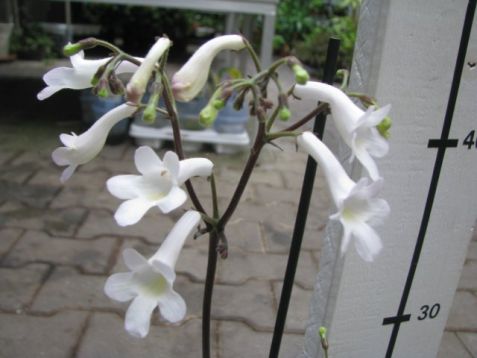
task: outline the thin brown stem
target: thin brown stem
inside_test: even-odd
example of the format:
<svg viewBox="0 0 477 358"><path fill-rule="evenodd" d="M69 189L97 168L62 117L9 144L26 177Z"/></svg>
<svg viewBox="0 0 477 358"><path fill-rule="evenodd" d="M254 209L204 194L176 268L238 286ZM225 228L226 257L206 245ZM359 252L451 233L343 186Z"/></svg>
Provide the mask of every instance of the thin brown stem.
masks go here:
<svg viewBox="0 0 477 358"><path fill-rule="evenodd" d="M231 199L229 204L224 213L221 217L217 226L220 229L225 228L224 227L232 215L236 208L245 189L249 179L252 173L259 156L262 148L265 143L264 139L265 139L266 130L264 121L260 121L256 138L243 172L238 183L235 191Z"/></svg>
<svg viewBox="0 0 477 358"><path fill-rule="evenodd" d="M164 72L162 78L164 90L163 91L163 96L166 108L169 114L171 126L172 126L174 143L175 150L180 160L185 159L180 132L179 119L178 121L177 111L174 104L174 99L172 93L170 84L167 76ZM185 185L187 190L190 198L195 208L200 212L206 214L206 212L199 199L196 193L190 180L186 180Z"/></svg>
<svg viewBox="0 0 477 358"><path fill-rule="evenodd" d="M300 120L283 130L283 132L291 132L297 129L308 122L313 119L320 113L324 111L328 110L328 104L326 103L321 103L312 111Z"/></svg>

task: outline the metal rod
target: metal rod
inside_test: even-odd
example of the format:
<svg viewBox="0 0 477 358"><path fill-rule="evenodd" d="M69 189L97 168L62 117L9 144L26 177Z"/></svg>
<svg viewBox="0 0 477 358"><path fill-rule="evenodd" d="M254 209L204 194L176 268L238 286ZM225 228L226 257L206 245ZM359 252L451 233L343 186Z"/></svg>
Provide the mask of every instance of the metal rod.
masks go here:
<svg viewBox="0 0 477 358"><path fill-rule="evenodd" d="M316 162L310 157L308 157L296 219L290 249L277 315L270 351L269 357L274 358L278 357L280 346L285 324L291 295L297 266L310 203L317 166ZM323 77L323 82L332 84L335 77L340 40L332 38L329 40L326 60ZM326 115L322 112L315 120L313 131L319 138L323 137L325 125Z"/></svg>

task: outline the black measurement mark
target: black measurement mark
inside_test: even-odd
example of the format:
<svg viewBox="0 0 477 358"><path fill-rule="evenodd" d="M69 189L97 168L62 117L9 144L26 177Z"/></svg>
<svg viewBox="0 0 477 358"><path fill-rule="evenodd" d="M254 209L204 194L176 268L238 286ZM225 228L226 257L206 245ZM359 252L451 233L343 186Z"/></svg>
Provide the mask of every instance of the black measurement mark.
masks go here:
<svg viewBox="0 0 477 358"><path fill-rule="evenodd" d="M423 320L427 318L434 319L438 314L440 310L440 305L438 302L431 307L428 306L430 305L424 305L420 308L421 312L421 315L416 318L419 320Z"/></svg>
<svg viewBox="0 0 477 358"><path fill-rule="evenodd" d="M431 148L438 148L430 185L422 219L413 255L396 316L383 318L383 325L393 324L393 327L385 358L391 358L401 323L409 321L410 315L404 313L405 308L419 260L425 237L435 196L446 149L449 147L457 147L456 140L449 140L449 134L451 125L461 78L463 69L475 11L477 0L469 0L467 8L460 43L454 73L452 84L440 139L431 139L427 146Z"/></svg>

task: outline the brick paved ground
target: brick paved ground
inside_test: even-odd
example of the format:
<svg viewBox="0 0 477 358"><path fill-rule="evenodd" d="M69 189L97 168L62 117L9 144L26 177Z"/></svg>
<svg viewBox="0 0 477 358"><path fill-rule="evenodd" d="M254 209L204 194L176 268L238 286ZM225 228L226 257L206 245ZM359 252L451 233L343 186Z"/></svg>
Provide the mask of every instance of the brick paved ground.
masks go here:
<svg viewBox="0 0 477 358"><path fill-rule="evenodd" d="M58 181L60 170L51 163L50 152L57 144L56 136L68 123L54 122L49 129L39 131L36 115L23 108L1 115L0 131L0 357L99 357L199 357L201 304L206 262L206 239L190 240L182 252L178 265L177 289L186 299L188 306L187 319L178 327L164 324L155 318L149 336L143 340L133 339L124 332L123 321L126 305L110 301L103 293L104 283L109 274L125 269L119 255L125 247L133 247L147 256L154 251L182 210L177 210L171 218L152 211L136 226L121 229L114 223L112 215L119 202L105 191L104 181L114 174L135 172L132 159L134 147L131 143L106 148L98 159L82 167L64 187ZM250 357L266 357L269 347L289 242L305 160L303 155L295 152L293 144L284 142L285 152L267 149L228 230L230 253L228 260L219 263L213 310L212 340L215 358ZM292 357L299 352L307 316L307 307L318 266L319 242L327 218L329 203L322 180L318 178L293 296L281 353L281 357ZM477 357L477 237L474 236L438 357ZM216 163L221 201L229 196L244 160L241 155L220 157L210 153L204 153ZM197 179L196 186L202 198L208 193L208 184Z"/></svg>

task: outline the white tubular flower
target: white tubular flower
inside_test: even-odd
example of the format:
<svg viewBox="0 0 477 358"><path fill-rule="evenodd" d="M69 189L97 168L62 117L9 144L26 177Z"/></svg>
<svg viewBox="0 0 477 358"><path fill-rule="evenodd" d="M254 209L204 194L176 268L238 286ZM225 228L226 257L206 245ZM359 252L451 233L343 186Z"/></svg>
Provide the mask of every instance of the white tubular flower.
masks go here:
<svg viewBox="0 0 477 358"><path fill-rule="evenodd" d="M201 176L206 177L211 175L213 164L210 160L203 158L193 158L180 161L175 153L171 151L166 152L162 161L150 147L143 146L138 148L135 153L135 163L138 170L142 175L121 175L110 178L107 182L107 187L111 194L120 199L126 199L118 208L114 216L118 225L123 226L133 225L139 221L151 207L156 206L164 213L168 213L182 205L187 200L187 193L178 186L194 176Z"/></svg>
<svg viewBox="0 0 477 358"><path fill-rule="evenodd" d="M237 51L242 49L246 46L241 35L225 35L214 38L202 45L172 78L172 90L177 101L188 102L197 96L206 83L212 62L217 54L223 50L233 50Z"/></svg>
<svg viewBox="0 0 477 358"><path fill-rule="evenodd" d="M381 239L372 227L378 224L389 214L390 210L388 203L384 200L377 197L383 183L383 179L373 182L367 178L363 178L357 183L351 180L339 162L329 149L314 135L310 132L305 132L297 138L298 145L318 162L324 173L334 202L339 212L329 217L340 221L343 226L343 236L341 244L341 251L343 255L351 238L353 238L357 252L365 261L371 262L382 248Z"/></svg>
<svg viewBox="0 0 477 358"><path fill-rule="evenodd" d="M387 115L391 107L390 104L376 110L372 106L365 112L355 105L347 95L339 89L324 83L318 82L308 81L306 85L296 85L294 93L299 96L310 94L321 101L329 103L331 110L332 117L340 134L345 142L353 151L352 161L355 155L368 172L371 179L376 180L379 178L379 172L373 157L380 158L386 155L389 149L388 141L380 135L376 127Z"/></svg>
<svg viewBox="0 0 477 358"><path fill-rule="evenodd" d="M60 90L65 88L78 90L92 87L91 80L97 71L99 67L108 62L111 58L107 58L95 60L88 60L84 59L84 51L81 51L70 57L71 62L73 67L58 67L51 70L44 75L43 79L47 86L37 94L37 97L40 101L46 99ZM122 61L116 70L115 69L116 74L127 73L133 73L137 68L137 66L127 61ZM140 57L138 60L142 60Z"/></svg>
<svg viewBox="0 0 477 358"><path fill-rule="evenodd" d="M196 211L188 211L178 221L168 235L156 253L149 259L145 258L135 250L130 248L123 251L123 258L126 265L132 272L116 273L110 276L106 282L104 289L107 296L116 301L125 302L132 300L125 317L125 328L128 333L137 337L143 338L149 333L151 314L157 306L162 317L172 323L176 323L184 319L186 312L186 304L183 298L172 288L176 277L175 270L175 264L186 239L197 227L202 216Z"/></svg>
<svg viewBox="0 0 477 358"><path fill-rule="evenodd" d="M114 125L120 121L133 115L137 108L127 104L121 104L105 114L100 118L85 132L78 136L74 133L70 134L60 134L60 140L66 146L57 148L52 152L52 158L55 163L60 166L67 166L60 177L61 183L69 179L79 165L84 164L92 160L102 149L107 138L109 132Z"/></svg>
<svg viewBox="0 0 477 358"><path fill-rule="evenodd" d="M172 43L169 39L161 36L151 48L139 67L130 80L127 86L127 90L128 100L135 103L139 102L145 91L147 84L157 62L171 45Z"/></svg>

